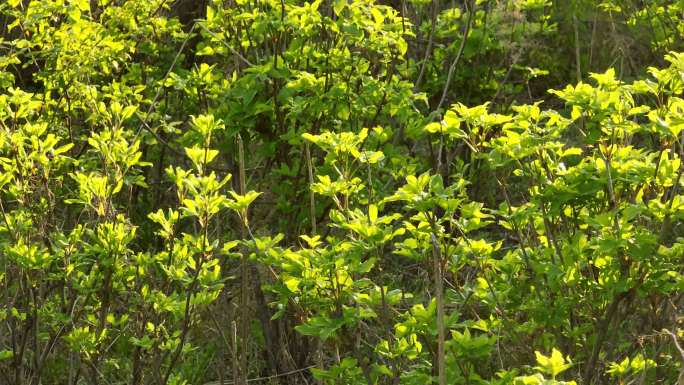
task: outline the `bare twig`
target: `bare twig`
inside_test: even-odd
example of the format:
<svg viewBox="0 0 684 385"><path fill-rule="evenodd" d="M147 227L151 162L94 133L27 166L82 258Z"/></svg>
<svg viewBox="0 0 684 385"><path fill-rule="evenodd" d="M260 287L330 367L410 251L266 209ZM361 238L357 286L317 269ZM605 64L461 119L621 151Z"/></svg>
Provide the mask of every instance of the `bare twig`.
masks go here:
<svg viewBox="0 0 684 385"><path fill-rule="evenodd" d="M231 46L201 23L197 23L202 29L221 43L227 48L239 59L246 64L250 66L254 66L251 62L238 52Z"/></svg>
<svg viewBox="0 0 684 385"><path fill-rule="evenodd" d="M161 94L161 92L164 87L164 83L174 68L177 62L191 37L194 30L197 24L193 24L186 38L181 45L172 62L164 76L161 81L161 85L157 89L156 93L138 129L136 136L137 137L145 126L151 114L156 108L156 104Z"/></svg>
<svg viewBox="0 0 684 385"><path fill-rule="evenodd" d="M435 293L437 304L437 318L438 340L437 362L438 368L438 385L446 385L445 358L445 341L444 318L443 287L442 264L442 255L441 250L436 238L434 230L430 235L433 248L434 276Z"/></svg>
<svg viewBox="0 0 684 385"><path fill-rule="evenodd" d="M470 31L471 24L473 15L475 13L475 9L471 9L468 5L468 3L466 0L465 4L468 15L464 32L463 33L463 37L457 55L454 59L450 66L447 77L440 100L438 105L435 110L439 111L446 99L446 96L455 70L462 56Z"/></svg>
<svg viewBox="0 0 684 385"><path fill-rule="evenodd" d="M670 336L680 356L680 360L684 365L684 349L680 344L677 336L675 333L668 329L663 329L662 331Z"/></svg>
<svg viewBox="0 0 684 385"><path fill-rule="evenodd" d="M425 52L423 60L418 77L415 83L414 89L418 89L420 85L429 59L433 44L434 39L434 35L436 27L436 23L438 6L438 0L433 0L432 3L431 26L428 42ZM403 23L403 17L402 20Z"/></svg>
<svg viewBox="0 0 684 385"><path fill-rule="evenodd" d="M577 81L578 82L582 81L581 68L581 55L579 39L579 35L578 20L576 16L577 15L573 15L573 24L575 48L576 71Z"/></svg>
<svg viewBox="0 0 684 385"><path fill-rule="evenodd" d="M240 369L239 384L244 385L247 380L247 342L249 331L249 322L248 318L249 314L247 305L248 299L248 294L247 292L249 279L248 258L248 253L245 251L242 256L240 268L241 275L240 302L240 338L242 346L239 359ZM239 175L239 194L244 195L246 190L245 183L246 178L245 173L244 146L240 133L237 136ZM244 240L247 236L247 216L245 211L242 221L242 237Z"/></svg>
<svg viewBox="0 0 684 385"><path fill-rule="evenodd" d="M313 175L313 169L311 156L310 152L310 148L308 142L305 145L305 149L307 165L308 177L309 184L310 190L309 192L310 196L310 213L311 227L312 235L315 235L317 232L316 219L315 212L316 214L315 201L315 196L313 190L310 189L314 182Z"/></svg>

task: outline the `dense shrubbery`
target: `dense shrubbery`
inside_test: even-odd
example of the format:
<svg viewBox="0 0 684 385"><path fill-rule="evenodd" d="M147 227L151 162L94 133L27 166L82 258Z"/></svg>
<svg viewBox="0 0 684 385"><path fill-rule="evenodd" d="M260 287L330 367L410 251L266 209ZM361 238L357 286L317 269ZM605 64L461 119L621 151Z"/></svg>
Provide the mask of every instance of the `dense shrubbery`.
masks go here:
<svg viewBox="0 0 684 385"><path fill-rule="evenodd" d="M681 347L684 276L684 179L684 53L684 4L675 1L415 0L379 2L372 0L211 0L6 0L0 4L0 315L0 383L13 385L266 383L293 384L671 384L684 379L684 351Z"/></svg>

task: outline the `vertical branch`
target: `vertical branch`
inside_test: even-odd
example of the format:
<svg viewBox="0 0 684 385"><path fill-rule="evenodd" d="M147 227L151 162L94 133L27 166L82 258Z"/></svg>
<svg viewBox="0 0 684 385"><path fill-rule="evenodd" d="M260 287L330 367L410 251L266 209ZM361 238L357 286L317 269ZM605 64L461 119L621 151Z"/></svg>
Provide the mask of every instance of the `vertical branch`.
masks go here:
<svg viewBox="0 0 684 385"><path fill-rule="evenodd" d="M578 82L582 81L581 68L581 55L579 39L579 34L578 21L577 17L575 13L573 13L573 24L575 48L576 73L577 81Z"/></svg>
<svg viewBox="0 0 684 385"><path fill-rule="evenodd" d="M421 84L424 73L431 54L436 26L436 22L438 11L438 2L435 0L432 1L431 16L431 25L430 32L428 40L428 44L426 48L422 64L419 73L418 77L415 83L414 89L417 90ZM403 22L403 16L402 18L402 24Z"/></svg>
<svg viewBox="0 0 684 385"><path fill-rule="evenodd" d="M307 165L309 186L310 210L311 231L314 236L317 232L316 215L315 199L315 195L311 188L314 182L313 176L313 172L312 161L310 151L310 147L308 141L305 144L305 149Z"/></svg>
<svg viewBox="0 0 684 385"><path fill-rule="evenodd" d="M311 230L312 236L315 236L317 232L315 195L311 187L314 183L313 174L313 169L309 143L305 141L305 151L307 166L309 189L309 194L310 204L309 211L311 226ZM324 370L323 359L323 348L321 340L319 338L316 343L316 364L319 370ZM319 385L323 384L320 379L315 382Z"/></svg>
<svg viewBox="0 0 684 385"><path fill-rule="evenodd" d="M468 1L464 2L468 16L460 46L457 54L450 66L442 93L441 97L435 111L439 111L443 105L446 100L447 95L454 72L461 58L465 48L470 31L472 19L475 12L474 5L469 6Z"/></svg>
<svg viewBox="0 0 684 385"><path fill-rule="evenodd" d="M247 344L249 330L248 309L247 303L248 301L248 284L249 280L248 257L246 249L242 255L240 270L241 279L240 296L240 339L242 346L240 354L239 365L240 378L237 384L242 385L246 385L247 373ZM244 149L243 141L239 133L237 137L239 174L239 194L244 195L246 190L245 185L245 172ZM247 239L246 217L243 217L241 231L242 239Z"/></svg>
<svg viewBox="0 0 684 385"><path fill-rule="evenodd" d="M434 285L435 294L437 303L437 318L438 340L437 362L438 368L438 385L446 385L445 360L445 341L444 318L443 282L442 271L442 257L441 250L435 235L435 227L433 224L433 232L430 234L432 243L433 251Z"/></svg>
<svg viewBox="0 0 684 385"><path fill-rule="evenodd" d="M663 244L667 240L672 227L671 216L674 199L679 192L680 183L684 170L684 166L681 163L674 183L670 190L663 195L667 202L667 211L660 230L660 240ZM684 131L681 135L679 143L679 158L684 159ZM658 158L658 166L660 163L660 155ZM672 148L672 154L674 152L675 145Z"/></svg>
<svg viewBox="0 0 684 385"><path fill-rule="evenodd" d="M592 384L596 374L595 371L599 358L601 350L606 340L612 321L618 310L620 302L626 297L625 293L621 293L615 297L606 310L604 317L597 322L596 329L596 334L593 346L586 365L584 366L582 379L587 385Z"/></svg>
<svg viewBox="0 0 684 385"><path fill-rule="evenodd" d="M592 66L594 50L595 36L596 36L598 21L597 21L599 13L595 11L594 16L594 18L592 22L592 28L591 37L589 45L589 54L587 66L587 71L592 71ZM575 38L577 39L577 35Z"/></svg>
<svg viewBox="0 0 684 385"><path fill-rule="evenodd" d="M236 321L232 321L231 341L233 346L232 353L232 359L233 383L238 385L240 378L238 365L237 332L237 326Z"/></svg>

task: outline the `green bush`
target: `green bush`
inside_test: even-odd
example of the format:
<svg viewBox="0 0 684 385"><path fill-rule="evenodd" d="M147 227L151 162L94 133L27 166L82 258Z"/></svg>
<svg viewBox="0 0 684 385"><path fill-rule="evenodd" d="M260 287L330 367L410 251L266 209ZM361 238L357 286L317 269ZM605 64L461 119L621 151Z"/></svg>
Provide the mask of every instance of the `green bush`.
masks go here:
<svg viewBox="0 0 684 385"><path fill-rule="evenodd" d="M8 0L0 4L0 249L0 383L13 385L84 384L416 384L671 384L683 380L684 204L684 87L683 4L671 1L403 0L266 0Z"/></svg>

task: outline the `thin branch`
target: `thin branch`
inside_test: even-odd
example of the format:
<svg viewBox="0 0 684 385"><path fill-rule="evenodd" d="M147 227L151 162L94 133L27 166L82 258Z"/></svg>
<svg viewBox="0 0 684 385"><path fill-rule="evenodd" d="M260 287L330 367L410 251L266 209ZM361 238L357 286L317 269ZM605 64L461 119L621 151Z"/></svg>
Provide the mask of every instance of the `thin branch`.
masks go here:
<svg viewBox="0 0 684 385"><path fill-rule="evenodd" d="M437 318L438 340L437 355L438 377L438 385L446 385L445 347L444 313L443 286L442 261L443 261L441 250L435 235L435 230L434 219L432 222L433 231L430 235L433 248L434 282L435 287L434 287L437 305Z"/></svg>
<svg viewBox="0 0 684 385"><path fill-rule="evenodd" d="M428 42L425 52L423 62L421 66L419 74L414 86L414 89L418 89L422 80L429 59L433 44L436 25L437 12L438 4L437 0L433 0L432 3L431 26ZM402 22L403 24L403 17Z"/></svg>
<svg viewBox="0 0 684 385"><path fill-rule="evenodd" d="M311 231L313 236L317 233L316 216L315 217L316 210L315 199L315 195L311 187L314 183L312 161L310 151L309 143L307 141L305 144L305 149L307 166L309 186L310 202L310 211Z"/></svg>
<svg viewBox="0 0 684 385"><path fill-rule="evenodd" d="M201 23L196 24L198 25L206 32L213 37L219 42L229 49L233 54L243 62L249 66L253 66L253 64L247 59L233 48L217 35Z"/></svg>
<svg viewBox="0 0 684 385"><path fill-rule="evenodd" d="M469 8L467 0L465 3L466 8L466 12L468 12L468 16L462 40L457 55L450 66L446 81L443 90L438 106L435 110L439 111L446 99L446 97L455 69L459 62L462 56L470 31L471 24L473 15L475 10Z"/></svg>
<svg viewBox="0 0 684 385"><path fill-rule="evenodd" d="M145 126L146 125L150 115L156 108L156 104L161 94L161 92L164 87L164 83L174 68L180 56L186 47L187 43L190 39L195 28L197 24L193 24L186 38L183 42L180 48L176 54L173 60L161 82L162 84L158 87L155 95L145 115L145 117L142 121L138 130L136 136L137 137Z"/></svg>
<svg viewBox="0 0 684 385"><path fill-rule="evenodd" d="M684 349L679 343L678 338L676 334L670 330L666 329L661 330L666 334L668 334L672 339L675 346L677 350L680 355L681 362L684 363Z"/></svg>
<svg viewBox="0 0 684 385"><path fill-rule="evenodd" d="M575 50L576 72L577 82L581 82L582 78L581 65L581 52L580 48L579 35L578 20L576 16L577 15L573 15L573 26L574 36Z"/></svg>

